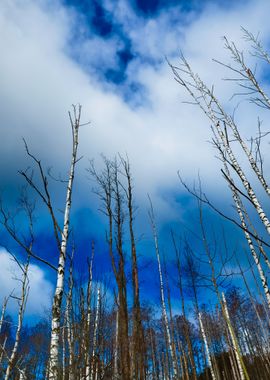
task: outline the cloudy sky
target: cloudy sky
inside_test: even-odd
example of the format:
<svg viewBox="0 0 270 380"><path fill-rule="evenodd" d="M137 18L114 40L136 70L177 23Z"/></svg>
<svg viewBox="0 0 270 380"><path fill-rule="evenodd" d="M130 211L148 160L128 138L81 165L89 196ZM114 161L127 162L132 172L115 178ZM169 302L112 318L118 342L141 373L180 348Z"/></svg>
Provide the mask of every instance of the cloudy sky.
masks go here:
<svg viewBox="0 0 270 380"><path fill-rule="evenodd" d="M208 85L215 83L216 93L229 110L235 106L230 100L233 89L232 83L221 80L227 75L224 69L213 62L212 57L228 63L230 56L223 48L222 36L235 41L240 49L246 49L246 43L242 37L241 25L255 34L259 32L266 46L270 45L269 0L222 0L194 1L178 0L102 0L98 1L78 0L1 0L0 5L0 45L1 49L0 70L0 154L1 188L5 202L12 205L20 182L17 171L28 166L21 137L26 139L33 152L40 157L45 167L53 167L54 172L65 174L68 169L71 143L71 137L67 112L73 104L81 103L82 107L82 122L92 122L81 128L79 149L84 158L79 163L76 181L74 218L87 238L104 232L99 214L97 201L91 193L91 187L85 171L89 159L93 158L99 162L100 153L112 158L116 153L128 154L134 177L137 203L145 208L148 192L158 210L160 226L165 228L169 221L184 221L188 216L185 208L187 204L186 194L177 177L177 169L188 183L192 183L199 173L208 193L216 202L220 198L229 200L219 170L219 162L214 158L215 153L208 141L211 137L210 123L199 110L182 102L190 100L184 90L177 85L165 58L175 64L179 63L180 50ZM258 114L253 108L240 106L237 115L238 121L247 137L253 133ZM47 275L36 263L32 267L34 288L42 287ZM5 264L0 277L1 294L6 277L10 276L9 265ZM0 253L1 262L7 263L7 254L3 249ZM41 309L32 302L30 308L34 313ZM267 88L269 84L262 72L258 71ZM58 192L55 200L61 203L62 192ZM101 224L97 228L97 219Z"/></svg>

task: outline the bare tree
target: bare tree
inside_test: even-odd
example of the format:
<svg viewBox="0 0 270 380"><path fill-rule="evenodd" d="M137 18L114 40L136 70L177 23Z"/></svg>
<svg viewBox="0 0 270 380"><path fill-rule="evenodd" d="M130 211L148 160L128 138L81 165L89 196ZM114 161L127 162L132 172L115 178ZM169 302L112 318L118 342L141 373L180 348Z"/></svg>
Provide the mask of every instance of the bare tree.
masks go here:
<svg viewBox="0 0 270 380"><path fill-rule="evenodd" d="M25 147L27 154L32 160L36 166L40 177L42 187L40 189L33 176L33 172L26 170L19 172L29 186L41 200L47 208L52 221L54 234L59 252L58 263L57 268L47 260L37 255L33 250L33 244L27 245L25 239L19 237L12 219L11 221L10 214L4 210L2 203L0 209L2 218L1 223L9 234L28 255L44 263L57 272L57 278L55 291L52 310L51 335L50 355L49 364L49 380L55 380L58 378L59 366L60 328L61 311L63 296L67 245L69 233L70 215L75 168L77 161L78 137L80 124L81 112L81 105L77 107L73 105L73 114L69 113L72 132L72 154L68 180L67 185L66 198L64 214L63 229L60 228L56 215L53 208L51 196L49 189L49 182L41 163L30 151L25 141ZM29 202L23 202L28 215L29 221L30 237L33 241L33 208Z"/></svg>
<svg viewBox="0 0 270 380"><path fill-rule="evenodd" d="M49 380L56 380L58 376L59 362L60 329L61 308L62 304L64 285L65 269L67 245L69 232L70 214L72 199L72 194L76 164L78 160L77 156L78 142L78 137L80 124L81 110L81 105L78 109L78 111L74 105L73 109L74 113L73 116L69 113L72 130L73 145L72 150L72 155L68 182L67 186L66 201L64 215L64 220L63 229L61 232L61 241L57 274L57 280L53 303L52 310L51 339L49 366Z"/></svg>
<svg viewBox="0 0 270 380"><path fill-rule="evenodd" d="M132 354L132 374L133 378L138 379L145 379L145 356L144 339L144 335L141 317L141 311L139 289L139 282L137 258L137 254L134 230L134 213L133 190L132 179L129 160L122 157L120 157L123 168L124 174L127 180L127 189L124 188L127 200L128 213L129 217L129 227L131 251L132 271L133 299L133 321Z"/></svg>
<svg viewBox="0 0 270 380"><path fill-rule="evenodd" d="M199 311L198 319L199 318L200 327L202 334L205 346L208 363L210 367L211 375L213 380L216 380L215 372L214 371L210 354L209 350L209 346L208 345L206 333L204 328L202 319L202 315Z"/></svg>
<svg viewBox="0 0 270 380"><path fill-rule="evenodd" d="M238 143L248 162L250 167L267 195L270 195L270 189L264 175L260 151L260 142L263 135L260 133L259 139L257 139L256 150L249 149L247 143L240 133L238 125L235 122L234 117L228 114L214 93L214 89L207 86L199 76L194 72L186 59L182 55L180 67L170 65L174 74L176 81L185 88L193 100L193 103L200 107L213 124L212 130L218 138L227 162L233 170L243 188L240 194L244 196L254 208L266 231L270 234L270 223L266 212L259 199L255 190L255 185L250 182L248 178L248 172L241 166L240 161L235 148L235 143ZM251 69L246 65L243 53L238 49L234 43L230 43L224 38L226 48L232 56L233 62L236 63L236 67L230 64L223 64L237 76L236 80L242 88L249 89L248 95L254 103L269 109L268 97L260 85Z"/></svg>
<svg viewBox="0 0 270 380"><path fill-rule="evenodd" d="M13 256L18 265L22 272L22 279L16 279L21 282L21 294L19 297L12 295L12 299L13 298L17 299L19 307L18 312L18 323L16 331L15 340L10 357L8 359L8 364L6 370L5 376L5 380L9 380L16 360L16 355L17 355L20 338L21 333L24 314L28 296L29 290L29 281L28 277L29 261L30 257L28 256L27 260L25 265L21 265L17 259Z"/></svg>
<svg viewBox="0 0 270 380"><path fill-rule="evenodd" d="M173 348L173 344L171 334L169 323L166 306L165 299L164 290L163 277L162 273L160 257L159 248L158 237L156 229L155 219L153 207L150 197L149 196L150 208L149 215L153 233L155 248L156 255L157 259L159 275L160 287L160 292L162 312L162 316L164 321L165 327L166 337L168 341L169 351L172 359L173 367L173 378L177 380L177 361L175 356L175 352Z"/></svg>
<svg viewBox="0 0 270 380"><path fill-rule="evenodd" d="M118 292L119 321L118 326L119 358L120 356L120 373L126 380L130 379L130 350L128 326L129 326L128 316L127 295L127 281L125 269L126 265L126 259L123 246L123 240L125 216L123 189L119 176L120 174L118 160L110 161L104 157L105 169L100 173L97 172L92 162L89 171L98 184L98 188L96 191L102 202L103 211L108 218L109 230L106 237L109 247L109 252L114 275L117 284Z"/></svg>

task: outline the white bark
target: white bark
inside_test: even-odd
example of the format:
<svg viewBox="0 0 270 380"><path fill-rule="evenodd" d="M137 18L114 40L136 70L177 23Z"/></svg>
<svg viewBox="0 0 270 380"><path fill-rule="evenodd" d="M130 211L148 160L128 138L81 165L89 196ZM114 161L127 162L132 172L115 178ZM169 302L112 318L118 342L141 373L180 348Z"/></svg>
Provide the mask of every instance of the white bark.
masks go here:
<svg viewBox="0 0 270 380"><path fill-rule="evenodd" d="M93 380L94 376L94 371L95 357L97 342L98 327L99 323L100 305L100 288L98 288L97 295L96 313L95 320L94 330L93 343L92 360L91 367L90 380ZM97 366L97 363L96 364Z"/></svg>
<svg viewBox="0 0 270 380"><path fill-rule="evenodd" d="M226 298L224 293L222 293L222 298L224 310L226 316L227 324L230 335L232 342L237 364L239 370L240 378L242 380L246 380L246 379L242 365L242 360L240 356L240 351L237 340L236 339L234 331L233 331L227 306Z"/></svg>
<svg viewBox="0 0 270 380"><path fill-rule="evenodd" d="M3 302L1 315L0 320L0 334L1 332L1 331L4 319L6 309L8 301L8 297L5 297Z"/></svg>
<svg viewBox="0 0 270 380"><path fill-rule="evenodd" d="M11 372L14 366L19 344L20 337L22 326L23 318L27 300L29 288L28 279L29 257L28 258L27 262L24 267L20 266L23 271L23 273L21 295L18 301L19 305L18 316L18 323L16 332L14 345L10 356L8 362L5 375L5 380L7 380L10 378Z"/></svg>
<svg viewBox="0 0 270 380"><path fill-rule="evenodd" d="M236 209L240 219L241 224L243 228L244 234L248 244L249 248L254 260L259 273L259 274L267 301L268 307L270 310L270 291L268 285L267 279L262 268L261 264L252 240L249 233L247 231L247 226L245 221L245 217L243 212L244 206L238 193L233 185L233 180L230 175L230 171L223 157L223 162L226 175L230 181L229 186L232 192L233 199L235 203ZM269 265L268 257L265 257L266 263Z"/></svg>
<svg viewBox="0 0 270 380"><path fill-rule="evenodd" d="M213 380L216 380L216 377L214 372L212 363L210 353L208 344L206 335L203 324L202 320L202 316L200 312L199 313L198 315L200 327L202 334L205 346L206 354L208 362L210 369L211 375Z"/></svg>
<svg viewBox="0 0 270 380"><path fill-rule="evenodd" d="M159 248L158 240L155 223L153 209L151 201L150 202L151 206L151 210L149 214L151 222L153 234L155 246L156 255L158 264L159 277L160 283L160 294L161 298L162 314L164 321L166 333L168 341L169 348L170 354L172 358L173 370L173 379L177 379L177 365L175 356L173 351L173 347L171 335L169 325L168 317L167 313L164 293L164 289L162 272L160 259Z"/></svg>
<svg viewBox="0 0 270 380"><path fill-rule="evenodd" d="M58 380L59 364L59 354L60 332L60 322L61 310L64 287L65 264L66 260L66 253L69 228L73 184L74 180L75 167L77 160L78 136L80 121L81 106L79 106L78 116L74 106L74 122L70 116L71 121L73 141L73 149L68 183L67 188L65 209L64 216L64 224L62 232L62 237L59 258L57 276L57 280L53 303L52 310L51 335L49 367L49 380Z"/></svg>
<svg viewBox="0 0 270 380"><path fill-rule="evenodd" d="M25 370L20 370L20 375L19 380L27 380L25 373Z"/></svg>
<svg viewBox="0 0 270 380"><path fill-rule="evenodd" d="M73 272L72 261L70 265L69 286L69 291L67 297L66 311L65 316L67 327L67 337L69 353L69 363L68 380L74 380L74 367L73 358L74 360L73 343L74 339L73 334L73 329L71 321L72 302L73 294Z"/></svg>
<svg viewBox="0 0 270 380"><path fill-rule="evenodd" d="M91 321L91 305L92 285L92 272L94 253L94 243L92 243L92 255L89 267L88 279L87 296L87 338L86 336L87 341L86 348L87 348L86 353L86 380L90 380L90 372L91 368L90 364L91 362L89 348L90 335Z"/></svg>
<svg viewBox="0 0 270 380"><path fill-rule="evenodd" d="M65 380L66 376L65 377L66 367L66 350L65 333L66 326L65 325L65 320L64 322L64 326L62 328L62 380Z"/></svg>
<svg viewBox="0 0 270 380"><path fill-rule="evenodd" d="M216 127L217 129L223 145L226 152L227 153L231 163L239 177L247 193L250 200L257 212L259 217L261 220L268 233L270 234L270 222L255 193L249 181L248 181L244 172L241 168L236 158L233 153L225 135L222 131L218 123Z"/></svg>
<svg viewBox="0 0 270 380"><path fill-rule="evenodd" d="M214 124L221 138L220 133L221 129L219 126L220 121L223 121L232 130L234 137L239 143L245 154L250 164L250 165L265 191L270 197L270 188L266 181L262 172L258 166L256 160L253 156L252 152L247 146L245 142L242 138L239 132L238 128L231 117L227 115L224 109L215 96L214 97L213 91L208 88L198 75L193 72L187 61L183 57L183 62L187 70L188 75L193 79L196 90L200 93L199 97L193 92L189 83L179 75L179 72L174 68L172 68L178 82L186 88L186 89L193 98L198 106L201 108L206 115Z"/></svg>
<svg viewBox="0 0 270 380"><path fill-rule="evenodd" d="M258 167L252 154L241 137L236 125L233 121L232 118L227 115L222 107L211 91L207 87L197 74L194 74L187 62L183 59L184 64L190 77L194 82L195 89L199 92L200 96L198 97L192 90L190 84L181 77L176 69L172 68L177 81L186 88L186 89L195 101L196 104L201 108L208 118L213 121L215 127L224 148L235 171L239 177L245 189L250 200L257 212L259 217L267 231L270 235L270 222L256 195L255 191L253 189L232 150L227 135L226 130L223 131L219 122L223 122L230 127L233 132L235 138L240 144L248 159L251 166L262 185L268 195L270 195L270 188L267 184L262 173ZM217 109L215 111L212 105L215 105Z"/></svg>
<svg viewBox="0 0 270 380"><path fill-rule="evenodd" d="M0 362L0 366L1 366L2 361L4 353L5 353L5 349L7 340L7 336L5 336L4 341L1 347Z"/></svg>

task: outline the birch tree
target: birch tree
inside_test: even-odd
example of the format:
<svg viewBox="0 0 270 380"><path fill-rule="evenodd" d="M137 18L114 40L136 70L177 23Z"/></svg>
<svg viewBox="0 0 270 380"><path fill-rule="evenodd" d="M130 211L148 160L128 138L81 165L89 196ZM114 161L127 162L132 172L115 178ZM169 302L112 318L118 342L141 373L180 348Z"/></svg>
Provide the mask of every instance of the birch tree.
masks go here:
<svg viewBox="0 0 270 380"><path fill-rule="evenodd" d="M97 339L99 323L100 315L100 298L101 296L100 291L100 287L98 287L97 294L96 312L95 319L94 327L93 344L92 359L90 376L90 380L94 380L94 368L96 372L97 374L97 363L95 363L95 358L97 346Z"/></svg>
<svg viewBox="0 0 270 380"><path fill-rule="evenodd" d="M199 312L198 316L199 320L200 327L203 338L203 339L205 346L206 354L209 366L210 366L211 375L213 380L216 380L215 371L214 373L213 367L209 350L208 341L207 343L207 338L203 324L202 318L202 314Z"/></svg>
<svg viewBox="0 0 270 380"><path fill-rule="evenodd" d="M172 359L173 367L173 378L177 380L177 360L175 356L175 353L173 349L173 344L170 329L166 306L165 300L164 287L161 265L159 249L158 236L157 234L155 221L154 212L151 200L149 197L150 204L150 208L149 215L152 228L155 247L155 251L158 265L159 278L160 286L160 292L162 312L162 316L164 321L165 327L166 336L168 341L169 351Z"/></svg>
<svg viewBox="0 0 270 380"><path fill-rule="evenodd" d="M88 260L88 274L87 295L87 310L86 331L87 334L86 339L86 380L90 380L91 362L90 351L90 347L89 343L90 341L91 319L91 301L92 291L93 269L93 262L95 249L94 246L94 242L92 242L92 252L90 262Z"/></svg>
<svg viewBox="0 0 270 380"><path fill-rule="evenodd" d="M41 185L35 179L33 173L28 170L21 170L20 173L28 185L45 205L49 213L52 222L54 234L59 253L58 260L58 264L57 268L47 260L37 255L32 244L29 246L25 243L24 239L19 237L13 222L10 218L10 214L4 210L2 203L0 203L0 211L2 218L1 222L9 234L20 247L24 249L29 256L47 265L57 273L56 278L56 285L53 302L51 328L51 339L48 369L48 375L50 380L54 380L58 379L60 364L59 360L60 334L60 323L64 286L65 269L67 248L70 220L70 214L72 199L72 194L75 171L75 167L78 161L77 155L79 130L81 114L81 105L77 107L73 105L73 113L69 112L69 116L72 133L72 151L69 175L67 182L66 197L64 213L63 228L60 228L57 217L55 213L49 187L49 182L48 177L44 170L40 160L35 157L30 151L26 141L25 146L27 155L32 161L36 167ZM30 232L31 239L33 237L33 228L32 210L28 209Z"/></svg>
<svg viewBox="0 0 270 380"><path fill-rule="evenodd" d="M60 329L61 308L62 304L64 286L65 270L67 246L70 221L70 213L72 201L72 194L76 164L78 159L77 156L79 131L81 112L81 105L78 109L78 111L74 105L73 110L73 116L69 113L72 132L72 137L73 141L71 162L67 187L63 227L61 234L61 241L57 273L57 278L52 310L51 337L49 367L49 380L55 380L58 378L59 362Z"/></svg>
<svg viewBox="0 0 270 380"><path fill-rule="evenodd" d="M194 70L186 58L182 54L179 66L170 65L176 81L184 88L192 99L192 103L199 107L211 122L212 138L213 145L217 150L222 163L221 173L226 181L231 192L238 220L228 216L223 212L218 210L208 199L205 194L199 199L208 205L239 227L243 231L250 253L254 260L269 308L270 294L267 276L264 266L269 270L270 266L269 253L268 254L270 226L266 200L270 194L270 189L267 177L265 175L262 147L264 139L269 133L262 131L260 119L255 127L257 131L256 137L252 136L250 140L246 139L237 122L234 114L229 114L226 106L221 103L213 87L208 86ZM230 53L231 61L227 63L214 60L217 64L221 65L231 73L228 79L240 86L240 93L234 93L232 97L241 96L258 107L270 111L269 97L258 77L258 71L251 69L246 53L240 50L235 43L224 37L224 47ZM254 58L264 61L266 70L270 62L269 55L262 45L261 41L250 32L242 28L244 37L251 46L250 54Z"/></svg>
<svg viewBox="0 0 270 380"><path fill-rule="evenodd" d="M18 322L15 336L15 340L10 357L8 359L8 364L6 370L5 376L5 380L9 380L14 366L15 365L16 357L18 350L20 339L24 314L28 296L29 290L29 281L28 277L29 261L29 255L25 265L21 265L14 255L14 258L22 272L22 279L16 279L21 282L21 292L20 296L11 296L16 299L17 299L19 308L18 311Z"/></svg>
<svg viewBox="0 0 270 380"><path fill-rule="evenodd" d="M270 189L264 174L260 149L260 143L264 135L260 130L260 123L259 126L259 137L251 140L256 143L249 148L247 142L240 131L239 127L236 123L234 117L227 113L225 109L214 92L213 87L208 87L198 74L194 72L191 66L182 54L180 66L170 65L174 74L176 81L185 89L192 99L192 102L199 107L210 120L212 124L212 130L215 136L217 136L222 147L227 162L240 182L242 190L237 189L238 193L247 198L255 210L264 228L269 235L270 231L270 224L266 209L259 199L258 192L255 188L255 184L248 179L251 175L241 163L239 155L235 147L237 143L247 161L251 170L257 179L266 195L270 195ZM245 61L244 53L239 50L233 42L230 42L224 37L225 48L229 51L232 57L232 63L226 64L218 62L230 70L234 75L234 79L245 91L244 92L254 104L269 109L269 99L259 82L255 74ZM244 31L246 37L254 43L255 53L258 57L267 60L268 55L263 49L259 41L254 39L252 41L252 35ZM245 232L246 227L240 226Z"/></svg>

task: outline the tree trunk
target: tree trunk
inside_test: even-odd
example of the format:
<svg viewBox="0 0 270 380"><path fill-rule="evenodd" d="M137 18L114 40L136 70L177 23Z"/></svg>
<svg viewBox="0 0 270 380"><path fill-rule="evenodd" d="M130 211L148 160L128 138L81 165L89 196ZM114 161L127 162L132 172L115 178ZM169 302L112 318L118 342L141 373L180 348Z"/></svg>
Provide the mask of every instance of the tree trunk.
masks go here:
<svg viewBox="0 0 270 380"><path fill-rule="evenodd" d="M206 354L209 366L210 366L210 370L211 374L213 380L216 380L216 377L214 372L213 367L209 350L209 348L206 335L203 324L202 320L202 316L200 312L198 315L200 327L204 342L205 346Z"/></svg>
<svg viewBox="0 0 270 380"><path fill-rule="evenodd" d="M78 136L79 128L80 124L81 106L79 106L78 115L74 105L74 122L70 116L72 130L73 144L73 149L70 170L67 188L65 209L64 216L64 224L61 236L61 243L57 273L57 278L55 292L53 302L52 311L51 334L49 368L49 380L58 380L59 372L59 355L60 333L60 327L61 309L63 296L64 286L65 269L66 257L67 243L69 231L70 215L72 196L73 183L74 181L75 167L77 160Z"/></svg>

